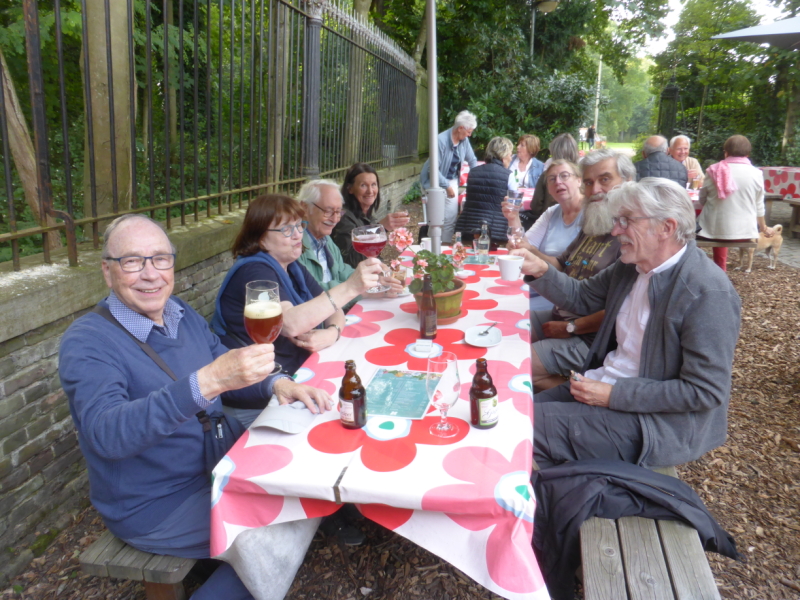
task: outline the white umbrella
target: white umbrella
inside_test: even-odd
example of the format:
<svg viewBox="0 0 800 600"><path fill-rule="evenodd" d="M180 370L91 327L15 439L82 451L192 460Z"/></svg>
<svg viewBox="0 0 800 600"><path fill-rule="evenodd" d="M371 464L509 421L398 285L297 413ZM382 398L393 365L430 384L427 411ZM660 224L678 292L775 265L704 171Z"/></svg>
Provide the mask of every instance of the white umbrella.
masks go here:
<svg viewBox="0 0 800 600"><path fill-rule="evenodd" d="M742 41L747 41L758 44L765 43L785 49L794 49L800 47L800 16L767 24L738 30L715 36L712 39L722 39Z"/></svg>

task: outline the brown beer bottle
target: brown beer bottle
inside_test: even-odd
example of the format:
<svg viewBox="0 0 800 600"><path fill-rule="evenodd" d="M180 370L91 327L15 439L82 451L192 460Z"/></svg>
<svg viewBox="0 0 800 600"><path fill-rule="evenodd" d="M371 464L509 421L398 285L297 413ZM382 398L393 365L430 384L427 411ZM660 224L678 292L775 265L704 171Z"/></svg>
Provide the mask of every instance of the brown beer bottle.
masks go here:
<svg viewBox="0 0 800 600"><path fill-rule="evenodd" d="M479 357L476 362L476 370L470 390L470 402L471 422L472 426L481 429L488 429L497 425L499 414L497 392L487 368L487 360Z"/></svg>
<svg viewBox="0 0 800 600"><path fill-rule="evenodd" d="M346 360L345 365L346 371L339 390L339 395L340 401L339 405L340 417L342 426L348 429L358 429L363 427L366 423L366 393L361 381L355 369L355 362L352 360Z"/></svg>
<svg viewBox="0 0 800 600"><path fill-rule="evenodd" d="M420 335L420 339L435 339L437 332L437 315L432 283L430 274L425 274L423 280L422 296L419 305Z"/></svg>

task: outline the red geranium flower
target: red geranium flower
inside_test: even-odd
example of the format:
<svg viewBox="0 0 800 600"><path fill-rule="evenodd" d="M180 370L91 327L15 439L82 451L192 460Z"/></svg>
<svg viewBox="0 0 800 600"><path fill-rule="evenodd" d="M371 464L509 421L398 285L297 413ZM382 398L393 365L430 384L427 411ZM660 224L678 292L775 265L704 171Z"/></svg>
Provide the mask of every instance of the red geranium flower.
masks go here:
<svg viewBox="0 0 800 600"><path fill-rule="evenodd" d="M451 438L439 438L430 433L429 428L439 420L439 416L427 417L420 420L413 420L379 416L369 418L364 428L353 430L344 429L338 421L327 421L312 428L308 435L308 444L317 450L330 454L339 454L351 452L360 449L361 462L370 470L380 472L396 471L409 465L416 458L416 444L435 445L451 445L461 440L469 433L470 425L461 419L448 418L459 422L459 433Z"/></svg>
<svg viewBox="0 0 800 600"><path fill-rule="evenodd" d="M366 360L372 364L382 366L397 366L407 362L409 370L427 371L427 354L417 354L414 349L419 332L412 329L397 329L386 334L384 341L391 345L370 349L365 355ZM485 355L486 349L463 344L464 332L456 329L440 329L434 342L434 347L438 346L441 350L455 353L460 360L474 360Z"/></svg>
<svg viewBox="0 0 800 600"><path fill-rule="evenodd" d="M375 322L387 320L393 317L393 313L382 310L375 310L365 311L361 304L357 304L347 313L345 327L342 331L342 336L352 338L365 337L374 334L380 330L380 326Z"/></svg>
<svg viewBox="0 0 800 600"><path fill-rule="evenodd" d="M443 467L452 477L469 483L447 485L432 489L423 496L422 509L443 512L460 526L471 531L479 531L492 528L486 544L486 567L493 581L505 589L517 593L530 593L542 588L544 584L531 546L535 500L529 480L532 456L532 443L526 439L516 447L510 461L505 459L501 453L491 448L481 447L467 447L454 449L444 458Z"/></svg>

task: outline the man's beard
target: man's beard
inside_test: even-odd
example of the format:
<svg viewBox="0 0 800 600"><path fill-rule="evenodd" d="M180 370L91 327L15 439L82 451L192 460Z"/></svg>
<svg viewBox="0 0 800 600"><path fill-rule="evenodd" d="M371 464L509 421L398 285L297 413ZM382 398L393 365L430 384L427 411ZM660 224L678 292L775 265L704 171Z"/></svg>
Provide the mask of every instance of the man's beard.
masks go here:
<svg viewBox="0 0 800 600"><path fill-rule="evenodd" d="M590 236L597 236L606 235L610 233L613 227L612 218L608 203L603 193L603 199L595 202L588 202L584 209L583 223L582 228L585 233Z"/></svg>

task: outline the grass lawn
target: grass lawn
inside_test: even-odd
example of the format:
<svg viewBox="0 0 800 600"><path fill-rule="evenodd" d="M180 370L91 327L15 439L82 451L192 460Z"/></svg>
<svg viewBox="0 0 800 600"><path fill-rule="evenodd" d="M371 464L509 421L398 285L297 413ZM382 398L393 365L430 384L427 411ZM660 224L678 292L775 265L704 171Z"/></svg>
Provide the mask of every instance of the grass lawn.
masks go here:
<svg viewBox="0 0 800 600"><path fill-rule="evenodd" d="M618 150L624 149L633 150L633 144L629 142L627 143L620 143L606 142L606 146L613 149Z"/></svg>

